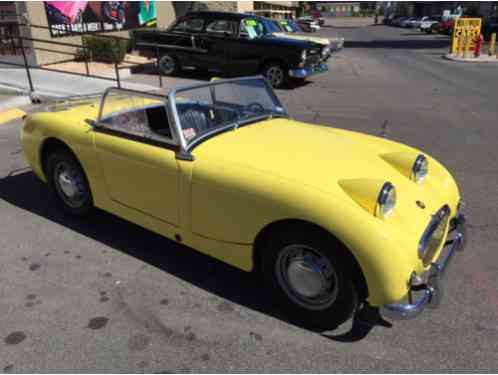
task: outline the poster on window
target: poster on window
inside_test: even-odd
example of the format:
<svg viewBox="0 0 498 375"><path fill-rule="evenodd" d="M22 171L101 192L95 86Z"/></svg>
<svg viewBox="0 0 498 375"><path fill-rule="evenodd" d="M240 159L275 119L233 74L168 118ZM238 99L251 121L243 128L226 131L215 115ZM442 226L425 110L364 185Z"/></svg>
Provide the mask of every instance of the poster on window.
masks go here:
<svg viewBox="0 0 498 375"><path fill-rule="evenodd" d="M84 33L115 31L146 27L152 27L156 26L156 12L155 1L43 1L52 38Z"/></svg>

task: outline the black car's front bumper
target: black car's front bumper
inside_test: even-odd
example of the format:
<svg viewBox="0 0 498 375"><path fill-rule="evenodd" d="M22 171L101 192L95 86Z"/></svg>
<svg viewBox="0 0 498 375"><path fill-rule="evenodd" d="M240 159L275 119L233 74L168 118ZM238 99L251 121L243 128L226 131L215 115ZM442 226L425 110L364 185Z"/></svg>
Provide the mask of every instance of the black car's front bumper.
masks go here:
<svg viewBox="0 0 498 375"><path fill-rule="evenodd" d="M449 233L446 241L438 259L432 263L424 278L425 280L421 282L419 278L410 278L410 290L408 295L404 300L397 303L385 305L380 309L383 316L394 319L410 319L415 317L421 313L427 307L437 307L441 300L443 293L441 282L444 273L448 266L456 251L464 249L467 241L466 230L466 217L460 212L450 223Z"/></svg>
<svg viewBox="0 0 498 375"><path fill-rule="evenodd" d="M320 63L313 65L308 66L304 68L294 69L290 69L288 73L290 77L295 78L306 78L310 76L326 72L328 71L328 66L325 62L320 62Z"/></svg>

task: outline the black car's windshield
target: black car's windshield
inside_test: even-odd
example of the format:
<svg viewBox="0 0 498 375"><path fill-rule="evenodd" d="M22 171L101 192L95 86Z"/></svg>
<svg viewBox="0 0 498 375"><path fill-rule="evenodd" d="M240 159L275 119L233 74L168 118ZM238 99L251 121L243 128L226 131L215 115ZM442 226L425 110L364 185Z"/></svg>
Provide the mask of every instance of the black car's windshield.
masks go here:
<svg viewBox="0 0 498 375"><path fill-rule="evenodd" d="M271 116L286 117L287 113L269 85L262 78L244 78L240 79L216 82L191 88L182 89L171 95L177 114L183 136L188 145L205 134L231 127L236 127L263 119Z"/></svg>

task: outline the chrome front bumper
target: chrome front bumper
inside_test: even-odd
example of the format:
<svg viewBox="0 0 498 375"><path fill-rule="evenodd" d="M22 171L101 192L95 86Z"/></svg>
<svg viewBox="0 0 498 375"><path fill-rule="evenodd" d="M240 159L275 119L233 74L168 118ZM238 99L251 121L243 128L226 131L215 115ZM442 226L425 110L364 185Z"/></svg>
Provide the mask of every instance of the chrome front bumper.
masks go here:
<svg viewBox="0 0 498 375"><path fill-rule="evenodd" d="M300 69L290 69L288 73L290 77L297 78L304 78L317 74L323 73L327 71L328 71L328 65L322 62L318 64L317 65Z"/></svg>
<svg viewBox="0 0 498 375"><path fill-rule="evenodd" d="M450 227L447 239L438 259L432 263L424 278L425 282L417 278L417 282L413 282L416 278L411 277L410 284L410 290L405 301L397 303L385 305L380 309L383 316L393 319L410 319L415 317L421 313L425 307L437 307L442 299L443 291L441 281L448 266L456 251L462 250L465 248L467 240L466 231L466 219L464 215L460 213L450 223Z"/></svg>

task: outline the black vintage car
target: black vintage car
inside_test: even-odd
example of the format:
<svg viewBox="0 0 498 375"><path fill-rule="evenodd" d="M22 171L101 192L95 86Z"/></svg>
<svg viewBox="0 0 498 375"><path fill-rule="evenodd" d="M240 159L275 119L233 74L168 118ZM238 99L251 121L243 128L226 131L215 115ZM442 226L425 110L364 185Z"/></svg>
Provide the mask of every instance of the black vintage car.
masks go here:
<svg viewBox="0 0 498 375"><path fill-rule="evenodd" d="M275 88L282 86L291 78L304 79L311 75L327 71L327 66L322 55L322 46L312 42L272 36L275 26L266 18L246 14L222 12L194 12L177 19L170 28L164 31L158 30L144 30L134 32L140 54L150 57L159 56L158 64L163 74L170 75L186 67L217 71L232 76L263 74Z"/></svg>

